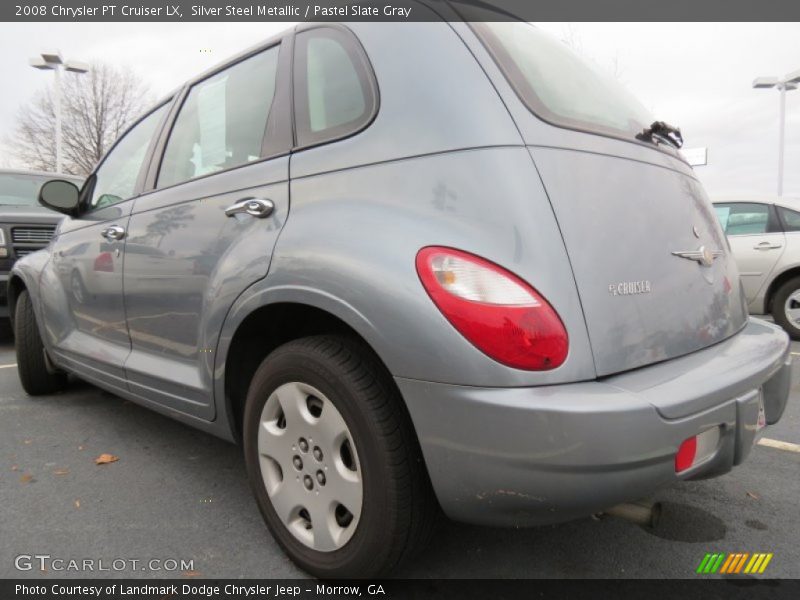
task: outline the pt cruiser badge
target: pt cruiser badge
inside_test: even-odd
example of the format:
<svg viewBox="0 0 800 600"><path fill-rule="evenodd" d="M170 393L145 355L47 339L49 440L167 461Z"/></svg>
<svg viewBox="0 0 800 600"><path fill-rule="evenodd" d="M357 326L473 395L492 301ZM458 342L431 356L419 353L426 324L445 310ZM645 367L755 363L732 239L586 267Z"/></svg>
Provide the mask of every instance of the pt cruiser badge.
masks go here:
<svg viewBox="0 0 800 600"><path fill-rule="evenodd" d="M636 281L622 282L609 285L609 293L614 296L623 295L633 295L651 293L651 282L648 280L643 280L641 281Z"/></svg>
<svg viewBox="0 0 800 600"><path fill-rule="evenodd" d="M701 245L699 249L691 251L676 251L672 252L673 255L695 261L704 266L709 267L713 265L714 260L722 255L722 251L713 251Z"/></svg>

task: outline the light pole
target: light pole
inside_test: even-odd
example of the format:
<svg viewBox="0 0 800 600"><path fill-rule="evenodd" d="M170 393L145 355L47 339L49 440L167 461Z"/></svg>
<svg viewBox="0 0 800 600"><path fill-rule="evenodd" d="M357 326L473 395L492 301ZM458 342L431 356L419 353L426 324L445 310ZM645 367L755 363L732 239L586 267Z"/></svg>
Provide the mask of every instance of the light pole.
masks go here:
<svg viewBox="0 0 800 600"><path fill-rule="evenodd" d="M786 92L797 89L800 78L800 69L782 78L772 77L758 77L753 82L753 88L776 88L780 91L779 110L779 143L778 166L778 197L782 196L783 190L784 145L785 117L785 100Z"/></svg>
<svg viewBox="0 0 800 600"><path fill-rule="evenodd" d="M43 70L53 70L55 79L54 93L55 135L55 152L56 158L55 171L59 174L62 170L62 163L61 140L62 136L61 101L61 69L80 74L88 72L89 67L86 63L79 61L64 61L59 51L55 50L42 52L40 56L29 59L29 63L32 67Z"/></svg>

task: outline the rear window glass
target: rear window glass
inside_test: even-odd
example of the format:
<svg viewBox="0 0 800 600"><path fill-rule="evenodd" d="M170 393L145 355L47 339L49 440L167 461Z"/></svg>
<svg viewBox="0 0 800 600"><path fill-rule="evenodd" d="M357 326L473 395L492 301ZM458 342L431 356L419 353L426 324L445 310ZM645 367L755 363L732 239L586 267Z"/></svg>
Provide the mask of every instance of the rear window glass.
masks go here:
<svg viewBox="0 0 800 600"><path fill-rule="evenodd" d="M475 23L473 27L488 48L519 96L534 113L545 120L557 125L613 135L630 139L650 125L654 120L647 110L618 81L598 67L583 59L561 42L527 23L515 22Z"/></svg>

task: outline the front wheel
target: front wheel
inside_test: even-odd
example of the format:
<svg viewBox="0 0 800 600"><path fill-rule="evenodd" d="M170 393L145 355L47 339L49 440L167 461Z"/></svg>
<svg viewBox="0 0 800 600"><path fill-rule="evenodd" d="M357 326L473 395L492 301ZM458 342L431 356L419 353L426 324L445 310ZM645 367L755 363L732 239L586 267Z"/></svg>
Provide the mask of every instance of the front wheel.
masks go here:
<svg viewBox="0 0 800 600"><path fill-rule="evenodd" d="M339 336L314 336L290 342L268 355L256 372L249 388L244 417L244 448L249 479L265 521L278 543L300 567L318 577L373 577L385 574L419 550L430 535L436 507L417 441L399 394L382 366L367 349L355 341Z"/></svg>
<svg viewBox="0 0 800 600"><path fill-rule="evenodd" d="M64 373L55 372L52 367L48 364L43 343L40 336L32 303L28 291L24 289L17 299L15 310L14 327L15 343L19 377L25 391L31 396L51 394L64 389L67 383L67 379Z"/></svg>
<svg viewBox="0 0 800 600"><path fill-rule="evenodd" d="M783 283L776 293L772 305L772 313L775 320L790 336L793 340L800 340L800 277L796 277Z"/></svg>

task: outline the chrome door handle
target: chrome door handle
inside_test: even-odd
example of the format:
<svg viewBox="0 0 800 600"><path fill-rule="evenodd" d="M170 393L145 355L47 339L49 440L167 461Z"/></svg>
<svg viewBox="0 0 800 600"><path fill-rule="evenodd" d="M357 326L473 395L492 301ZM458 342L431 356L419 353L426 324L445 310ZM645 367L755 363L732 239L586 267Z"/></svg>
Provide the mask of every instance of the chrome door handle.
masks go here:
<svg viewBox="0 0 800 600"><path fill-rule="evenodd" d="M109 241L115 241L122 240L125 236L126 232L124 228L118 225L113 225L109 227L102 230L101 235Z"/></svg>
<svg viewBox="0 0 800 600"><path fill-rule="evenodd" d="M247 214L257 218L264 218L269 216L274 210L274 204L270 199L256 198L245 198L226 208L224 213L229 217L238 214Z"/></svg>
<svg viewBox="0 0 800 600"><path fill-rule="evenodd" d="M763 250L778 249L782 247L782 244L773 244L769 242L765 241L758 244L753 249L759 250Z"/></svg>

